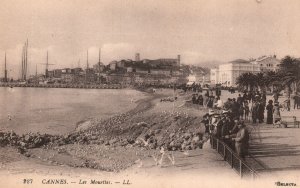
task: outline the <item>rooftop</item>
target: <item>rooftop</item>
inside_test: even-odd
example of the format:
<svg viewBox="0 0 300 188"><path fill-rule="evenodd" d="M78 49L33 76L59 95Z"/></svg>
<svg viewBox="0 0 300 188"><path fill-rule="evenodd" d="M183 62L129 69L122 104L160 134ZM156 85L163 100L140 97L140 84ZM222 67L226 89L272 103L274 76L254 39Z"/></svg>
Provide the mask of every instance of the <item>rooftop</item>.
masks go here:
<svg viewBox="0 0 300 188"><path fill-rule="evenodd" d="M231 61L228 63L237 64L242 64L249 63L249 61L242 59L238 59Z"/></svg>

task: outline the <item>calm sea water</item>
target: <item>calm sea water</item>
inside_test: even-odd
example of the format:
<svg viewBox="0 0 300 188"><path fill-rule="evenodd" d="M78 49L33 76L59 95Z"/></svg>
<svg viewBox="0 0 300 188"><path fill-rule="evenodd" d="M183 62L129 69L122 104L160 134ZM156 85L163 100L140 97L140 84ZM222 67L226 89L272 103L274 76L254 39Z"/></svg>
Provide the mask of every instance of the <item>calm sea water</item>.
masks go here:
<svg viewBox="0 0 300 188"><path fill-rule="evenodd" d="M134 90L124 89L120 90L96 89L73 89L51 88L4 88L0 87L0 130L13 130L20 134L27 132L35 132L55 134L63 134L72 131L76 127L76 123L85 119L94 117L101 118L105 118L112 115L130 110L136 106L136 103L132 102L144 97L143 93Z"/></svg>

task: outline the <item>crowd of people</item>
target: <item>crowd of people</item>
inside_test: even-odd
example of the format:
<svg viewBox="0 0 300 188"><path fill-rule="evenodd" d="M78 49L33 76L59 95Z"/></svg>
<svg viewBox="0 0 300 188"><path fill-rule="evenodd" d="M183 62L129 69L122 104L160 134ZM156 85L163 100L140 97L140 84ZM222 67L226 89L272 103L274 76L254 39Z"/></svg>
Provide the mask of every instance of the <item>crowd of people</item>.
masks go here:
<svg viewBox="0 0 300 188"><path fill-rule="evenodd" d="M249 144L249 133L247 129L245 127L244 121L234 116L232 112L228 110L222 110L221 113L218 113L212 109L208 113L203 116L203 119L201 123L203 123L205 127L205 132L221 140L231 148L236 151L237 154L242 158L244 158L247 153Z"/></svg>
<svg viewBox="0 0 300 188"><path fill-rule="evenodd" d="M221 91L220 89L216 89L215 92L212 90L206 90L205 94L204 95L200 94L197 93L192 95L192 102L193 104L197 104L206 108L211 108L220 107L224 104L220 104L218 106L218 102L220 103L221 101L220 97L221 95Z"/></svg>
<svg viewBox="0 0 300 188"><path fill-rule="evenodd" d="M221 94L221 90L206 90L204 94L197 93L192 95L192 103L202 106L205 108L221 110L223 109L228 110L232 113L233 118L242 119L246 121L252 121L253 124L266 122L268 124L273 124L280 120L280 111L283 107L278 101L278 96L274 95L274 100L269 100L267 104L266 94L258 92L260 91L248 92L246 91L241 94L238 94L238 98L228 98L225 102L220 98ZM290 102L287 102L287 110L291 109L290 108ZM297 108L297 104L298 103L294 102L295 109ZM267 111L267 117L265 121L265 111Z"/></svg>
<svg viewBox="0 0 300 188"><path fill-rule="evenodd" d="M243 92L242 94L238 94L238 98L229 98L224 102L220 99L220 95L215 97L209 94L213 92L208 91L205 95L206 98L207 93L209 97L215 100L212 102L208 102L206 106L203 99L203 105L202 102L202 95L193 95L192 101L196 104L202 105L206 107L210 108L209 113L205 114L202 121L206 129L205 132L223 141L227 145L235 151L242 159L247 155L249 146L249 133L245 125L245 120L252 120L253 123L260 123L264 122L264 113L265 109L269 110L269 106L266 107L266 95L259 92ZM267 122L272 121L274 110L272 106L272 116L271 121L269 115L267 118Z"/></svg>
<svg viewBox="0 0 300 188"><path fill-rule="evenodd" d="M274 92L273 99L267 101L266 94L258 91L245 91L241 93L235 98L228 98L225 102L221 98L221 89L214 88L214 90L210 89L204 90L201 94L199 92L192 94L192 103L203 107L209 109L209 113L204 115L202 122L205 126L206 130L205 132L212 135L221 140L235 151L243 159L248 152L249 138L249 133L245 125L245 121L250 122L254 125L264 123L276 125L276 123L281 123L281 116L280 111L285 110L290 111L291 107L290 97L282 103L279 103L279 92ZM300 105L300 97L296 95L293 98L294 109L298 109ZM235 92L233 88L229 88L228 90L231 94ZM266 119L265 116L265 110L266 112Z"/></svg>

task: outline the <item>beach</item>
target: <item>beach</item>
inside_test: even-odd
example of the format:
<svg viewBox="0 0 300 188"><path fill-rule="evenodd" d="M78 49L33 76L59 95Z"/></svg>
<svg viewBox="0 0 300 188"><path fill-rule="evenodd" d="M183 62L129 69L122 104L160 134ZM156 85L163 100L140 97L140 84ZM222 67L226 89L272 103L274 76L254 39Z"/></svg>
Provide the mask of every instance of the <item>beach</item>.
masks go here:
<svg viewBox="0 0 300 188"><path fill-rule="evenodd" d="M165 186L180 187L186 185L197 188L199 184L211 187L250 187L254 185L261 186L274 186L269 183L277 181L276 176L268 176L256 181L240 179L239 175L212 149L204 133L204 129L199 122L208 110L200 106L191 103L192 92L184 93L178 90L168 89L156 89L155 93L150 89L143 91L138 100L130 100L131 108L125 111L99 119L99 115L78 122L67 133L57 136L56 140L48 143L41 147L28 147L22 155L16 146L6 146L0 148L0 176L7 176L6 184L12 187L23 184L24 179L29 177L34 180L34 186L49 186L42 182L49 179L64 179L70 187L79 187L83 186L92 187L91 181L96 180L103 183L111 183L113 187L119 187L119 183L129 183L131 187L139 187L147 185L149 187ZM183 145L176 145L176 141L185 136L196 136L192 133L201 133L201 147L192 149L190 144L185 150L180 149ZM170 148L161 164L158 165L158 160L161 155L160 145ZM153 143L140 141L151 133L157 142ZM224 100L228 97L236 97L238 93L232 94L224 92L222 96ZM285 176L285 181L296 182L293 176ZM173 161L168 159L168 153L174 157ZM79 184L80 180L88 182L85 184ZM232 180L230 184L225 183L228 179ZM217 180L211 182L211 177ZM50 185L54 187L62 185ZM265 132L261 131L262 137ZM232 185L233 179L236 184Z"/></svg>
<svg viewBox="0 0 300 188"><path fill-rule="evenodd" d="M204 132L204 128L199 125L200 118L207 110L194 106L187 102L190 96L170 89L159 89L154 93L145 93L143 99L135 101L136 106L122 115L107 118L106 120L90 119L88 125L85 121L76 126L82 134L105 121L117 123L115 118L122 121L119 126L128 127L130 132L123 131L120 138L120 134L111 132L110 136L118 135L117 140L111 141L116 138L109 138L104 136L107 132L98 135L104 139L97 139L88 144L65 144L60 146L35 148L28 149L29 158L17 152L17 149L13 147L1 147L1 176L8 175L10 185L22 185L25 177L33 177L36 186L47 186L41 183L46 178L65 178L69 183L73 181L77 183L71 186L83 186L78 184L79 179L106 179L113 182L117 181L130 180L133 187L137 187L145 185L145 178L154 180L147 186L154 187L164 184L179 187L196 177L202 176L207 178L213 176L214 172L221 172L225 175L218 179L235 178L238 182L239 178L225 162L209 148L209 143L205 143L202 149L191 150L187 154L181 151L174 151L175 161L175 166L165 159L162 166L157 166L156 162L152 157L160 154L159 148L152 149L144 146L134 146L134 144L128 144L122 145L120 141L124 138L136 138L135 134L141 134L141 127L132 128L143 122L151 126L153 130L163 129L169 135L178 127L175 123L174 117L179 118L182 129L187 128L194 131ZM175 95L179 98L174 102L161 102L161 99L174 97ZM165 141L165 134L157 133L156 137L162 137L162 141ZM195 180L188 185L197 186L199 180ZM202 178L201 183L205 182L209 185L213 185ZM215 188L221 184L214 184ZM103 144L102 140L109 141ZM69 132L76 132L76 129ZM143 132L147 132L147 127ZM182 181L178 180L183 177ZM121 116L124 120L120 119Z"/></svg>

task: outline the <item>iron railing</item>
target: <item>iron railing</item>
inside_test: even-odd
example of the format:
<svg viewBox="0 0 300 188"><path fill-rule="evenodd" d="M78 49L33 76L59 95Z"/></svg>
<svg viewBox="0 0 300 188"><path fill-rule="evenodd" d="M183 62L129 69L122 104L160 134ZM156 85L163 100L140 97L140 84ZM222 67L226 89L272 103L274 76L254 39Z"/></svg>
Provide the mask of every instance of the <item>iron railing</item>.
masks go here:
<svg viewBox="0 0 300 188"><path fill-rule="evenodd" d="M213 136L210 137L211 147L214 149L222 156L225 161L227 161L230 166L238 173L241 178L250 177L253 179L257 179L258 177L258 173L253 169L242 159L226 144L222 141Z"/></svg>

